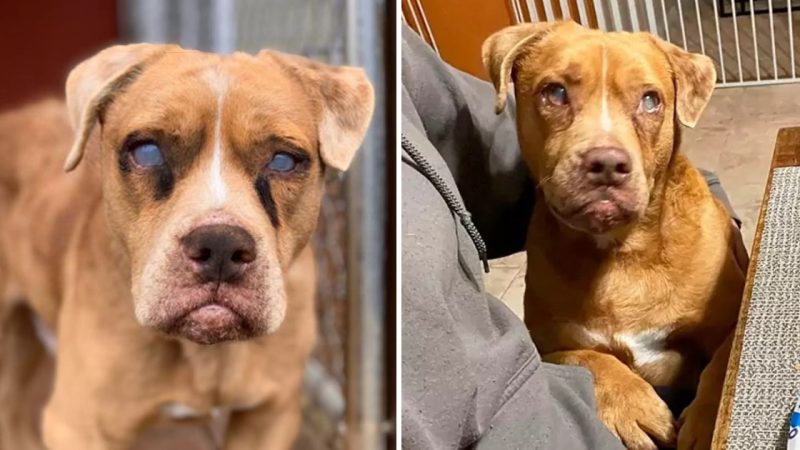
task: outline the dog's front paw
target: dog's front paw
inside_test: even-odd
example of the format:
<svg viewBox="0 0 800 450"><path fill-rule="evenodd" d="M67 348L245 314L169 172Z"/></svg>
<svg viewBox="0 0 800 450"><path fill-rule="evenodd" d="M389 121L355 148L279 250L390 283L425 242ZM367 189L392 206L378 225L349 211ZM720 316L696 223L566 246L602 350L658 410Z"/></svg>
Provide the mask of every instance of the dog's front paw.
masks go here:
<svg viewBox="0 0 800 450"><path fill-rule="evenodd" d="M684 410L679 419L678 450L708 450L711 446L716 419L717 411L717 405L709 403L702 403L695 400Z"/></svg>
<svg viewBox="0 0 800 450"><path fill-rule="evenodd" d="M603 383L597 384L597 393L598 411L601 419L611 432L617 435L629 450L657 450L659 445L669 447L674 447L676 439L675 419L665 402L659 397L652 386L643 380L633 377L623 380L617 380L610 385Z"/></svg>

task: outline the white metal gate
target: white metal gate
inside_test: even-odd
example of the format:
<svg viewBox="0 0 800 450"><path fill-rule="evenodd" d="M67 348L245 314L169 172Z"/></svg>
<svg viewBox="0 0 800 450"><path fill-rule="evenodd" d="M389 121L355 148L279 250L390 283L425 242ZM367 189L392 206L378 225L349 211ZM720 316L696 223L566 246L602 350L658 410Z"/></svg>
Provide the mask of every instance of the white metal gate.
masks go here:
<svg viewBox="0 0 800 450"><path fill-rule="evenodd" d="M727 87L797 82L795 50L795 28L800 1L796 0L511 0L517 21L524 21L523 6L531 21L547 21L561 19L571 19L584 24L596 23L599 29L611 31L648 31L689 51L706 54L717 63L718 86Z"/></svg>

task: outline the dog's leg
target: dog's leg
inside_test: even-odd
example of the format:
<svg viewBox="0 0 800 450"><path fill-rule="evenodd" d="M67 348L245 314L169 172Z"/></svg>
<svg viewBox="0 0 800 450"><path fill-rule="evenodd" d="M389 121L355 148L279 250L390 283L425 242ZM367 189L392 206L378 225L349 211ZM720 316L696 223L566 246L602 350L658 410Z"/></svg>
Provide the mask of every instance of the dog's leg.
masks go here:
<svg viewBox="0 0 800 450"><path fill-rule="evenodd" d="M91 414L86 411L81 411L77 408L72 411L61 411L49 405L45 409L43 417L43 439L48 450L64 450L81 448L88 450L99 450L104 449L122 450L126 447L118 445L109 445L100 431L87 425L82 427L73 422L77 416L83 415L82 419Z"/></svg>
<svg viewBox="0 0 800 450"><path fill-rule="evenodd" d="M678 450L706 450L710 448L714 431L719 404L734 333L732 332L714 354L710 362L701 374L695 399L684 411L681 415L678 442Z"/></svg>
<svg viewBox="0 0 800 450"><path fill-rule="evenodd" d="M60 345L56 360L56 372L53 392L44 410L42 424L43 441L49 450L128 450L157 411L153 405L159 400L152 392L144 392L132 383L115 383L104 376L94 377L88 371L93 370L104 375L111 371L107 367L100 365L90 368L75 362L81 356L74 353L86 351L79 346ZM66 342L59 333L59 343Z"/></svg>
<svg viewBox="0 0 800 450"><path fill-rule="evenodd" d="M37 339L32 320L32 312L21 303L11 307L12 310L5 314L0 325L0 391L0 435L0 448L10 450L14 449L35 450L44 448L39 432L39 413L50 388L50 379L49 374L52 370L52 365L44 348Z"/></svg>
<svg viewBox="0 0 800 450"><path fill-rule="evenodd" d="M254 449L287 450L291 449L299 432L302 414L299 388L287 394L281 393L282 397L273 399L251 410L235 412L231 417L226 440L223 450L249 450Z"/></svg>
<svg viewBox="0 0 800 450"><path fill-rule="evenodd" d="M599 416L610 431L618 436L629 450L657 450L656 442L665 445L675 445L675 421L666 403L658 396L653 387L614 356L591 350L575 350L550 353L543 356L543 360L551 363L581 366L591 371L594 377L595 391Z"/></svg>
<svg viewBox="0 0 800 450"><path fill-rule="evenodd" d="M129 415L125 417L125 421L118 420L114 423L115 408L105 408L105 414L99 413L95 410L88 408L74 400L90 398L86 395L73 395L73 404L67 407L62 403L54 408L52 400L45 408L42 427L43 439L48 450L71 450L75 449L92 450L128 450L136 440L137 435L146 423L146 419L134 419ZM104 423L101 429L101 421Z"/></svg>

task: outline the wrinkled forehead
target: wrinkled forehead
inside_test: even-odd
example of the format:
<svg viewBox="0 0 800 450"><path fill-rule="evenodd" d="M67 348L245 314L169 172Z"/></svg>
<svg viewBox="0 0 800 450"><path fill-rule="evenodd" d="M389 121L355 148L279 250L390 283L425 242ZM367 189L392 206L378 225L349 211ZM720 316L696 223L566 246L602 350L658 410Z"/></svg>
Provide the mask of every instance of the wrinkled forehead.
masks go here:
<svg viewBox="0 0 800 450"><path fill-rule="evenodd" d="M647 34L641 33L616 32L610 33L580 28L555 31L544 40L541 46L522 58L524 69L539 72L541 78L555 77L569 83L592 85L602 83L607 83L621 87L645 85L666 88L671 84L671 76L667 58Z"/></svg>
<svg viewBox="0 0 800 450"><path fill-rule="evenodd" d="M180 133L187 127L213 126L220 111L223 125L237 124L229 130L245 136L250 135L286 134L311 146L316 140L316 122L320 107L300 80L275 62L239 53L226 56L189 51L168 53L149 66L114 100L115 108L124 114L121 126L130 130L169 126L173 132Z"/></svg>

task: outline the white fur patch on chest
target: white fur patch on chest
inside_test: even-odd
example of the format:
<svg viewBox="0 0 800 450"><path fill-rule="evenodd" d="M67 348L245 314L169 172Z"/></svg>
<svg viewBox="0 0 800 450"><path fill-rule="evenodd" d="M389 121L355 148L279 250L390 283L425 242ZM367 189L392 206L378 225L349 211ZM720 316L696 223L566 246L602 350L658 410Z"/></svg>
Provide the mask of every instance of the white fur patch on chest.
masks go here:
<svg viewBox="0 0 800 450"><path fill-rule="evenodd" d="M161 406L161 411L164 416L175 420L194 419L211 417L216 418L227 412L238 411L244 411L256 408L260 405L259 401L247 404L239 404L231 406L215 406L205 410L199 410L187 405L178 403L168 403Z"/></svg>
<svg viewBox="0 0 800 450"><path fill-rule="evenodd" d="M33 323L36 334L38 338L50 355L55 355L57 350L58 344L56 335L41 319L37 314L33 314Z"/></svg>
<svg viewBox="0 0 800 450"><path fill-rule="evenodd" d="M223 412L223 408L219 407L213 407L206 411L201 411L187 405L175 403L169 403L161 406L161 412L166 416L172 419L178 420L202 418L209 417L218 417Z"/></svg>
<svg viewBox="0 0 800 450"><path fill-rule="evenodd" d="M636 366L642 366L660 361L664 357L666 350L666 339L672 331L671 327L649 329L637 332L606 333L580 326L576 326L573 331L578 333L576 340L587 347L600 346L607 347L611 349L622 347L626 348L632 355Z"/></svg>
<svg viewBox="0 0 800 450"><path fill-rule="evenodd" d="M629 349L634 358L635 365L641 366L657 362L662 359L666 350L666 339L672 330L665 328L659 329L651 329L635 333L618 333L614 335L617 341Z"/></svg>

